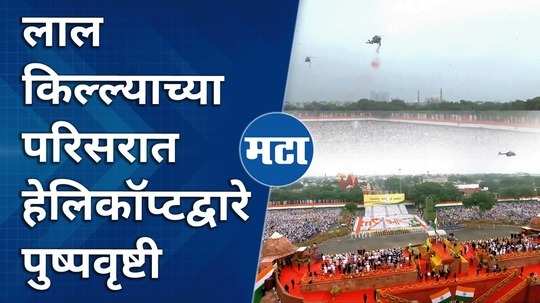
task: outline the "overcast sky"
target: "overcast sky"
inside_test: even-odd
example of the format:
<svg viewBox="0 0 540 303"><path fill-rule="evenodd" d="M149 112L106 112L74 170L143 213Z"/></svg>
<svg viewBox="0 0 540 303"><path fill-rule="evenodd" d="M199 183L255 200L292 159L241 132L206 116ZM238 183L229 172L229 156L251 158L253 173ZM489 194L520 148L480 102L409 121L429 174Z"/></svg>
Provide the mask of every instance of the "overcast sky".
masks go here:
<svg viewBox="0 0 540 303"><path fill-rule="evenodd" d="M285 101L298 102L318 100L350 101L370 96L370 91L386 91L393 97L415 102L417 90L421 90L421 99L439 95L439 89L443 88L444 98L448 100L480 100L503 101L532 98L540 95L540 1L534 0L504 1L492 0L303 0L300 5L295 34ZM364 43L375 34L382 35L382 46L378 55L380 67L374 70L370 64L377 56L374 45ZM311 67L303 61L307 55L312 57Z"/></svg>

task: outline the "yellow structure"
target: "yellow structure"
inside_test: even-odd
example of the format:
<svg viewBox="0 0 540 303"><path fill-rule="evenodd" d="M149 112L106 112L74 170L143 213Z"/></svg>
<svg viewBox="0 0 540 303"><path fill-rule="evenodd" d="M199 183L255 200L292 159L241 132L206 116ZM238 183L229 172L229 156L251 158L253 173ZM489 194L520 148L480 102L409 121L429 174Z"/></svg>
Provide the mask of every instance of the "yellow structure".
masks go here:
<svg viewBox="0 0 540 303"><path fill-rule="evenodd" d="M405 201L405 194L403 193L396 193L392 194L364 194L363 197L364 205L368 206L372 205L383 204L395 204L400 203Z"/></svg>
<svg viewBox="0 0 540 303"><path fill-rule="evenodd" d="M440 271L442 267L442 262L441 258L437 255L433 255L430 259L431 263L431 267L433 270Z"/></svg>

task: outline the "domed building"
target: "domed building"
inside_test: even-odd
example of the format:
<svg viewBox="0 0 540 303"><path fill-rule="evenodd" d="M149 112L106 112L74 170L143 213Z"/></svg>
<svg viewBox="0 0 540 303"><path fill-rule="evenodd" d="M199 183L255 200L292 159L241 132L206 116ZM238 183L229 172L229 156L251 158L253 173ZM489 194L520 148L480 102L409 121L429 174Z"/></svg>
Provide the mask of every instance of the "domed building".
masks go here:
<svg viewBox="0 0 540 303"><path fill-rule="evenodd" d="M269 264L273 263L275 260L292 255L297 251L297 247L291 243L289 239L280 234L276 232L263 242L260 262L262 265Z"/></svg>
<svg viewBox="0 0 540 303"><path fill-rule="evenodd" d="M531 219L530 224L529 222L529 227L536 229L540 229L540 215L538 215L532 218Z"/></svg>
<svg viewBox="0 0 540 303"><path fill-rule="evenodd" d="M528 225L526 226L522 226L522 231L528 234L539 233L540 233L540 214L539 214L534 217L532 217Z"/></svg>

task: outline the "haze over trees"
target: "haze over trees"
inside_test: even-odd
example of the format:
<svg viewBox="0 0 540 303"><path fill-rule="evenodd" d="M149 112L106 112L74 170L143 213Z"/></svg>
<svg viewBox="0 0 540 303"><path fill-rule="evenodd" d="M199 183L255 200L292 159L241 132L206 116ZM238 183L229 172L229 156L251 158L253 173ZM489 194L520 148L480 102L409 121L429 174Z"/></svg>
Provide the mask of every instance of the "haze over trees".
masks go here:
<svg viewBox="0 0 540 303"><path fill-rule="evenodd" d="M422 209L426 217L434 217L434 205L441 202L460 201L467 207L477 206L483 211L491 209L496 202L496 198L515 198L535 196L540 185L540 176L524 175L484 174L476 175L447 175L448 182L443 183L431 182L424 182L423 177L418 175L408 176L391 176L371 177L369 181L379 192L395 193L404 192L407 200L415 204L417 208ZM363 193L360 187L344 190L340 189L336 180L318 180L314 177L309 183L298 182L286 187L272 189L270 199L272 201L317 200L337 200L346 202L345 213L355 213L357 209L356 204L363 202ZM489 190L473 194L469 197L465 197L457 190L455 184L479 183L481 188L485 188Z"/></svg>
<svg viewBox="0 0 540 303"><path fill-rule="evenodd" d="M304 186L300 183L296 183L290 186L279 188L273 188L271 192L270 199L272 201L283 201L306 200L338 200L346 202L352 202L363 203L363 194L360 188L356 188L348 190L342 190L338 187L337 182L334 184L321 184Z"/></svg>
<svg viewBox="0 0 540 303"><path fill-rule="evenodd" d="M461 100L457 102L452 102L446 101L435 103L411 103L398 99L394 99L388 102L365 99L349 102L327 101L315 101L300 103L286 103L285 107L285 111L380 111L473 111L517 111L540 110L540 96L526 100L518 100L507 102L473 101L467 100Z"/></svg>

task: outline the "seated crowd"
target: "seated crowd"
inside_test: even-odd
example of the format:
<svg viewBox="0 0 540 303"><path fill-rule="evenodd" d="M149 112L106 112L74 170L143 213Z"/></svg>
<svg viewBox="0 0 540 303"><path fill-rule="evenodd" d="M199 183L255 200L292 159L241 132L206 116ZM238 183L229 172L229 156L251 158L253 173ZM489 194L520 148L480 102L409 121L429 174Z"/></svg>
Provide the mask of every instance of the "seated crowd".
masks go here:
<svg viewBox="0 0 540 303"><path fill-rule="evenodd" d="M540 244L528 237L520 235L513 235L510 237L498 238L486 240L476 240L463 242L465 251L466 254L468 249L472 249L474 251L481 249L485 251L490 255L494 256L498 256L507 254L512 253L525 252L533 250L540 250Z"/></svg>
<svg viewBox="0 0 540 303"><path fill-rule="evenodd" d="M513 224L525 224L529 222L531 218L540 213L540 202L536 201L532 201L528 202L504 202L496 203L490 210L482 212L478 207L467 207L461 206L441 208L437 209L437 216L439 225L446 228L455 226L472 221L490 221L503 222Z"/></svg>
<svg viewBox="0 0 540 303"><path fill-rule="evenodd" d="M409 265L409 257L403 253L405 251L400 248L394 248L390 249L382 249L370 251L362 250L347 253L330 255L322 255L321 271L319 272L325 275L332 275L337 274L352 275L364 272L368 272L380 269L399 268Z"/></svg>
<svg viewBox="0 0 540 303"><path fill-rule="evenodd" d="M276 231L288 238L291 242L296 243L304 241L320 233L325 232L338 225L339 223L341 209L317 208L315 209L312 208L308 209L295 209L273 210L267 212L266 218L265 233L264 235L266 239Z"/></svg>

